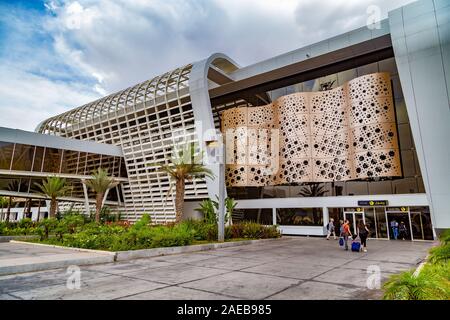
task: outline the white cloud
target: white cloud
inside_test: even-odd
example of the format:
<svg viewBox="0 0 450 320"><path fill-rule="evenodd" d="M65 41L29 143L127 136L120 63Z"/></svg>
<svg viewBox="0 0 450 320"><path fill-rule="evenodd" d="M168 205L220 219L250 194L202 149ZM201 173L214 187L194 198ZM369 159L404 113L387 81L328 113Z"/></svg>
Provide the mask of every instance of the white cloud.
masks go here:
<svg viewBox="0 0 450 320"><path fill-rule="evenodd" d="M77 83L70 83L59 81L53 81L46 78L28 73L21 70L2 66L0 69L0 95L1 99L0 106L1 113L0 122L0 126L23 129L33 131L39 122L47 118L63 112L67 110L67 106L77 106L97 99L100 95L93 94L88 86L84 86Z"/></svg>
<svg viewBox="0 0 450 320"><path fill-rule="evenodd" d="M364 25L368 17L366 11L369 5L379 5L383 17L389 10L412 0L333 0L320 2L313 0L283 0L279 1L239 0L184 1L178 0L128 1L122 0L79 1L65 1L48 22L49 30L58 34L57 43L62 36L67 45L81 50L83 54L76 57L76 64L88 72L102 76L102 86L108 93L144 80L181 65L202 59L215 52L222 52L227 54L239 63L245 65L291 50ZM79 26L75 29L64 28L75 15ZM57 49L60 54L69 60L73 60L73 53Z"/></svg>
<svg viewBox="0 0 450 320"><path fill-rule="evenodd" d="M202 59L215 52L223 52L243 66L310 44L364 25L368 19L367 9L369 5L378 5L383 17L392 9L412 0L331 0L327 1L305 0L195 0L53 0L46 3L48 14L33 28L41 28L41 32L51 39L51 46L38 49L30 46L26 51L27 41L16 41L15 46L24 46L23 51L33 53L20 59L9 58L6 64L0 59L1 65L13 65L18 71L16 84L19 91L27 92L27 96L35 96L27 104L30 109L33 102L43 110L36 113L36 118L41 115L40 119L77 106L83 102L130 86L182 65ZM50 95L45 98L51 99L47 105L41 97L40 85L65 92L66 98L62 95ZM0 110L22 105L20 95L14 96L9 94L9 106L0 100ZM55 81L53 77L76 78L69 82ZM43 75L38 80L34 77L36 69ZM29 29L23 28L19 32L30 33ZM5 79L0 79L0 86L4 85Z"/></svg>

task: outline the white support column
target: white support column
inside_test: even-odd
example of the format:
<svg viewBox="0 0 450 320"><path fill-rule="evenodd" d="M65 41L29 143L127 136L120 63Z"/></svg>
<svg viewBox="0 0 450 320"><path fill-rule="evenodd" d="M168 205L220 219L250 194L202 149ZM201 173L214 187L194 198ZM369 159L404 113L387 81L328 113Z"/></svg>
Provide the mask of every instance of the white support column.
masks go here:
<svg viewBox="0 0 450 320"><path fill-rule="evenodd" d="M85 214L89 216L90 214L89 202L88 195L87 187L84 182L82 182L84 195L85 199Z"/></svg>
<svg viewBox="0 0 450 320"><path fill-rule="evenodd" d="M323 230L325 236L326 234L326 227L329 221L329 214L328 207L323 207L323 225L324 229Z"/></svg>
<svg viewBox="0 0 450 320"><path fill-rule="evenodd" d="M276 208L272 208L272 215L273 225L276 225L277 224L276 217Z"/></svg>

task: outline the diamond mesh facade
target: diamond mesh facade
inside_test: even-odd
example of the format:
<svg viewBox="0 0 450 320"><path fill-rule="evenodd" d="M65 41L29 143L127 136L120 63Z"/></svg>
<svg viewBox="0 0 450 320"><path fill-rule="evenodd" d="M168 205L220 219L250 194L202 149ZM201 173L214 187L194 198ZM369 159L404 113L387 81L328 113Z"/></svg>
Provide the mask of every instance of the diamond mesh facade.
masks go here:
<svg viewBox="0 0 450 320"><path fill-rule="evenodd" d="M41 133L60 136L73 139L88 140L104 143L117 145L122 147L128 176L128 182L121 185L124 199L123 218L134 221L144 213L150 213L155 223L163 223L174 220L174 207L173 194L169 194L170 182L168 175L158 172L158 168L148 164L166 162L174 144L179 139L186 141L197 141L194 132L194 119L189 90L189 77L193 65L187 65L106 97L46 120L39 125L37 131ZM186 183L186 199L195 199L207 197L206 181L198 180Z"/></svg>

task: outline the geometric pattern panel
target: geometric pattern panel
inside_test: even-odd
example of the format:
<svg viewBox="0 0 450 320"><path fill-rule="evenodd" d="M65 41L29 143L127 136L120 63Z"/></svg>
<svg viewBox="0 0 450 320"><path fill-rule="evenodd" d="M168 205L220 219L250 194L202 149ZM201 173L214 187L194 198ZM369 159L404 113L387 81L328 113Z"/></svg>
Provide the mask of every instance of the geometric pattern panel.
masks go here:
<svg viewBox="0 0 450 320"><path fill-rule="evenodd" d="M233 139L227 139L227 152L233 152L231 156L227 155L227 186L258 186L287 184L305 182L318 182L339 181L385 177L402 176L394 107L389 73L375 73L353 79L342 86L326 91L296 93L280 97L270 104L258 107L238 107L226 110L222 114L222 130L226 135L231 129L234 133Z"/></svg>

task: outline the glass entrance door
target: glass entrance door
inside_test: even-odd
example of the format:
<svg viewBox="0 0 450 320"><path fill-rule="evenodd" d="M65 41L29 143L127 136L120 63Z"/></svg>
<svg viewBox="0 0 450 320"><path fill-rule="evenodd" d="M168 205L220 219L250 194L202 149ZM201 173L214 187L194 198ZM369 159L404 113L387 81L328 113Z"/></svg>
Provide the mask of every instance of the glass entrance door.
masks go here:
<svg viewBox="0 0 450 320"><path fill-rule="evenodd" d="M350 224L351 231L355 234L357 233L357 225L360 220L362 220L365 224L365 220L364 209L362 208L346 208L344 212L344 220L349 220Z"/></svg>
<svg viewBox="0 0 450 320"><path fill-rule="evenodd" d="M400 208L386 208L386 213L388 222L389 230L389 238L392 240L413 240L410 216L409 209L410 208L404 207Z"/></svg>

